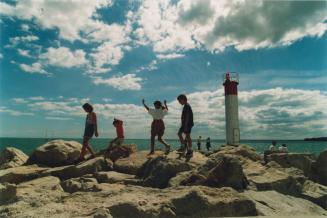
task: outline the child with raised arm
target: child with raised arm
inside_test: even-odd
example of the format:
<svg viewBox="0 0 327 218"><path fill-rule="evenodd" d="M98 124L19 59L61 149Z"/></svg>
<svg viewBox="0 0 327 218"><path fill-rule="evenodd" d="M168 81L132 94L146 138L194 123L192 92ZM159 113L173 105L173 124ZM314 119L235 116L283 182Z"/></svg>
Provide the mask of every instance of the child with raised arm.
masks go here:
<svg viewBox="0 0 327 218"><path fill-rule="evenodd" d="M165 145L165 155L169 154L171 146L164 141L162 137L163 137L165 129L165 126L163 120L164 116L167 115L168 111L168 106L167 108L166 99L164 102L164 106L161 105L163 104L159 101L155 101L154 104L154 109L149 107L145 104L145 100L143 98L142 102L145 108L148 112L153 118L153 120L151 126L151 146L149 155L154 154L154 149L155 137L158 136L158 140L164 145Z"/></svg>
<svg viewBox="0 0 327 218"><path fill-rule="evenodd" d="M118 119L114 118L113 124L116 129L116 134L117 136L112 140L111 140L107 149L107 154L110 154L110 152L113 146L118 146L122 145L122 144L124 140L124 134L123 121Z"/></svg>
<svg viewBox="0 0 327 218"><path fill-rule="evenodd" d="M184 154L186 149L187 150L186 157L189 158L193 156L192 144L192 140L190 134L191 134L191 130L194 125L193 120L193 114L191 106L189 105L187 101L187 97L183 94L182 94L177 97L178 102L182 105L184 106L183 109L181 117L181 126L178 132L178 136L180 140L181 146L179 150L177 151ZM185 139L184 137L183 135L185 135Z"/></svg>
<svg viewBox="0 0 327 218"><path fill-rule="evenodd" d="M87 114L85 123L85 127L83 139L83 146L80 155L79 160L78 158L77 162L83 161L85 159L84 157L87 150L91 153L91 157L93 158L96 156L95 155L90 145L89 146L89 141L93 136L94 134L97 138L98 137L97 120L96 114L97 113L93 112L93 108L91 104L87 103L85 103L82 107Z"/></svg>

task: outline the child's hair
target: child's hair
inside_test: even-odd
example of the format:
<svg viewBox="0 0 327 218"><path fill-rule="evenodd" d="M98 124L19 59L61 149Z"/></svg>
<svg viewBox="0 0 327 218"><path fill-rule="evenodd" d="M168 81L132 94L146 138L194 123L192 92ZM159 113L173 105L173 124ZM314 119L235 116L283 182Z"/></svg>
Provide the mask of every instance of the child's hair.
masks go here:
<svg viewBox="0 0 327 218"><path fill-rule="evenodd" d="M154 105L162 108L163 107L161 102L160 101L156 101L155 100Z"/></svg>
<svg viewBox="0 0 327 218"><path fill-rule="evenodd" d="M112 124L114 125L119 122L118 121L117 119L116 119L115 118Z"/></svg>
<svg viewBox="0 0 327 218"><path fill-rule="evenodd" d="M89 112L93 112L93 106L91 105L92 104L86 103L82 106L85 111Z"/></svg>
<svg viewBox="0 0 327 218"><path fill-rule="evenodd" d="M182 94L181 94L176 98L179 100L183 100L187 101L187 99L186 95Z"/></svg>

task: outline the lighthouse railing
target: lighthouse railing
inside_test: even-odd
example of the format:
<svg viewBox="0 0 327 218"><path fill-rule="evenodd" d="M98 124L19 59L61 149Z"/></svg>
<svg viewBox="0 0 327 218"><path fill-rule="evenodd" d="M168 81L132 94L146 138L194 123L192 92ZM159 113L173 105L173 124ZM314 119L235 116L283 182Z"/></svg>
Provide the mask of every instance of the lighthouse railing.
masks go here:
<svg viewBox="0 0 327 218"><path fill-rule="evenodd" d="M228 73L224 73L223 76L223 83L225 83L225 81L229 79L230 81L234 81L238 83L239 83L239 77L238 73L234 72L226 72Z"/></svg>

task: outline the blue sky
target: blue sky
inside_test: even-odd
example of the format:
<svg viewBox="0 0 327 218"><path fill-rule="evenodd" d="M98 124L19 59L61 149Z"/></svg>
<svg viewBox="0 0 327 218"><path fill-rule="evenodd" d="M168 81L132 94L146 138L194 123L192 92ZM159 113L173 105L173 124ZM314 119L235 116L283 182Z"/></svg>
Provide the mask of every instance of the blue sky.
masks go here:
<svg viewBox="0 0 327 218"><path fill-rule="evenodd" d="M127 138L148 138L151 119L142 107L141 101L144 97L150 106L154 100L168 100L170 112L166 119L166 138L176 138L181 108L176 101L176 96L182 92L188 95L195 114L194 136L201 135L223 139L225 134L223 89L221 80L223 72L234 71L239 73L239 110L242 139L269 139L273 138L296 139L326 135L327 81L326 2L286 1L282 2L264 1L212 1L208 0L194 1L179 0L141 1L132 0L66 1L1 1L0 6L1 31L0 52L0 137L43 137L46 131L53 137L82 137L85 114L80 106L87 101L94 104L99 120L100 137L111 138L114 133L111 123L114 116L125 120Z"/></svg>

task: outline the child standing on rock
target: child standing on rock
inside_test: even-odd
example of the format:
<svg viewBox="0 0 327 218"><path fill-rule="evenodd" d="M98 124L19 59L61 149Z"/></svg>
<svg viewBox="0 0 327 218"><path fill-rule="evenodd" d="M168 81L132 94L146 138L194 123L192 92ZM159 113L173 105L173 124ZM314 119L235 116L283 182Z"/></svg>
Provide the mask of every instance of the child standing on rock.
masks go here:
<svg viewBox="0 0 327 218"><path fill-rule="evenodd" d="M123 121L118 119L114 118L113 124L116 129L116 133L117 137L112 140L111 140L107 149L107 155L110 155L110 153L112 149L113 146L121 146L124 141L124 134Z"/></svg>
<svg viewBox="0 0 327 218"><path fill-rule="evenodd" d="M155 154L154 153L154 149L155 137L158 136L158 141L165 145L165 155L169 154L171 146L164 141L162 137L163 137L165 129L165 126L163 120L164 116L167 115L168 111L168 106L167 108L166 99L164 102L164 106L161 105L163 104L159 101L155 101L154 104L154 109L147 106L144 99L142 99L142 103L145 108L148 112L153 118L153 120L151 126L151 146L149 155Z"/></svg>
<svg viewBox="0 0 327 218"><path fill-rule="evenodd" d="M83 139L83 145L78 162L82 161L85 159L84 157L87 149L91 154L91 157L93 158L96 156L95 155L90 145L89 146L89 141L93 136L94 134L97 138L98 137L97 120L96 114L97 113L93 112L93 108L91 104L87 103L85 103L82 107L87 114L85 124L85 129Z"/></svg>
<svg viewBox="0 0 327 218"><path fill-rule="evenodd" d="M183 94L182 94L177 97L178 102L182 105L184 106L183 109L181 117L181 126L178 132L178 136L180 140L181 146L178 150L179 153L184 154L186 149L187 152L185 157L190 158L193 156L192 144L192 140L190 134L191 134L191 130L194 125L193 120L193 114L192 109L188 102L187 101L187 97ZM183 135L185 135L185 138L183 138Z"/></svg>

